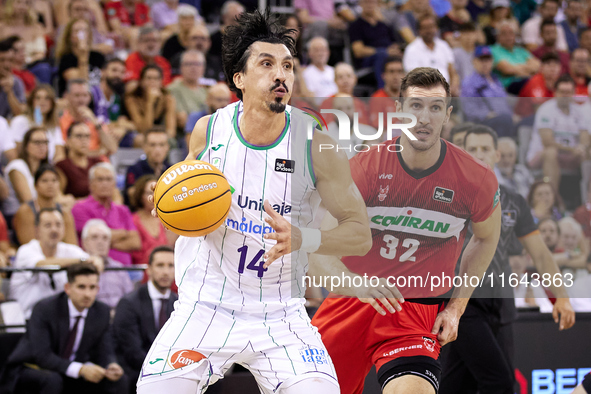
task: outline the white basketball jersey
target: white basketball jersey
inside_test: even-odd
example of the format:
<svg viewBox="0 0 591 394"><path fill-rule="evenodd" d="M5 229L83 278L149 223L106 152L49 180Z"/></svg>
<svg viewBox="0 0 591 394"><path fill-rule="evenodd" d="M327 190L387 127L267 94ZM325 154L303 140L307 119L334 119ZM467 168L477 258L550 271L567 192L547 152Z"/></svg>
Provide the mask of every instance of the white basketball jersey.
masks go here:
<svg viewBox="0 0 591 394"><path fill-rule="evenodd" d="M240 101L219 110L210 117L207 133L207 146L197 158L217 166L224 174L233 188L232 205L225 223L213 232L203 237L179 237L175 249L176 276L180 303L203 302L238 311L256 313L272 312L303 302L304 290L303 276L307 274L307 253L297 251L275 261L267 270L263 270L263 254L274 245L276 241L263 239L263 235L274 231L265 221L263 202L268 199L274 209L295 226L302 227L319 227L319 219L314 220L320 201L315 185L311 159L311 142L307 137L308 116L299 110L288 106L285 111L286 125L277 140L268 146L255 146L245 141L240 130L239 123L243 107Z"/></svg>

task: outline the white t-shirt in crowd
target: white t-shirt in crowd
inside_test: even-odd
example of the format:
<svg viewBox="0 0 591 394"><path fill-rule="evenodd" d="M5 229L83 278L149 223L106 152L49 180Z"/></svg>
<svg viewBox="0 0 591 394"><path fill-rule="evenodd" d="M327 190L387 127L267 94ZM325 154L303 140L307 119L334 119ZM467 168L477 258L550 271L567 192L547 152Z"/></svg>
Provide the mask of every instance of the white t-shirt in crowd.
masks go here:
<svg viewBox="0 0 591 394"><path fill-rule="evenodd" d="M12 119L11 124L11 132L15 143L22 143L25 133L32 127L36 125L30 121L26 115L19 115ZM58 145L64 146L65 144L60 126L56 126L56 127L48 129L47 135L49 143L48 150L48 160L52 162L55 155L56 147Z"/></svg>
<svg viewBox="0 0 591 394"><path fill-rule="evenodd" d="M49 273L27 271L14 273L11 278L10 285L10 295L20 304L26 319L30 317L34 305L41 299L60 293L64 288L67 278L66 271L63 270L52 274L54 286L51 285L51 279ZM19 248L16 255L14 266L18 268L31 268L36 267L37 263L46 259L38 240L35 239ZM57 250L54 258L87 258L88 254L79 247L75 245L59 242L57 246Z"/></svg>
<svg viewBox="0 0 591 394"><path fill-rule="evenodd" d="M568 115L558 108L556 99L551 99L542 104L536 112L534 123L534 128L526 160L531 161L538 153L543 151L543 144L538 130L548 128L553 130L555 139L558 143L571 147L575 147L579 142L579 138L581 130L588 130L589 126L587 126L591 120L584 112L584 106L577 105L575 102L571 102Z"/></svg>
<svg viewBox="0 0 591 394"><path fill-rule="evenodd" d="M542 22L542 18L540 15L536 15L525 21L523 25L522 24L521 33L523 43L527 45L532 44L538 46L543 45L543 41L540 34L540 27ZM566 40L564 31L561 25L558 25L559 21L556 21L557 25L556 50L567 51L569 50Z"/></svg>
<svg viewBox="0 0 591 394"><path fill-rule="evenodd" d="M24 175L31 192L32 200L37 198L36 190L34 186L34 177L25 161L21 159L16 159L9 162L4 171L9 190L9 195L3 203L3 211L5 215L10 216L14 215L20 206L20 204L12 183L9 176L10 172L17 171Z"/></svg>
<svg viewBox="0 0 591 394"><path fill-rule="evenodd" d="M6 119L0 116L0 153L12 149L17 148L13 140L10 127Z"/></svg>
<svg viewBox="0 0 591 394"><path fill-rule="evenodd" d="M434 48L432 50L426 45L421 37L417 37L414 41L407 46L404 52L403 61L403 65L406 72L409 72L418 67L430 67L438 69L449 83L450 78L449 71L449 65L455 63L454 53L448 43L443 40L436 37L434 41Z"/></svg>
<svg viewBox="0 0 591 394"><path fill-rule="evenodd" d="M338 88L335 82L334 68L330 66L326 65L322 71L314 65L310 64L302 71L303 78L307 88L315 97L330 97L338 92Z"/></svg>

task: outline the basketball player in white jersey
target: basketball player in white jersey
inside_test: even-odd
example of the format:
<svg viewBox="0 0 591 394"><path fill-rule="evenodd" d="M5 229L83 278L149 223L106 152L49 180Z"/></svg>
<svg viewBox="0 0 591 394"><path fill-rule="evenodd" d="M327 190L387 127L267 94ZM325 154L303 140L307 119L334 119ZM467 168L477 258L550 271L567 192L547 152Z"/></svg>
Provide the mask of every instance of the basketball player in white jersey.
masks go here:
<svg viewBox="0 0 591 394"><path fill-rule="evenodd" d="M221 169L234 189L229 216L223 225L206 236L198 238L180 237L175 249L175 266L179 297L174 313L160 332L146 358L138 382L138 394L175 393L202 393L236 362L252 372L262 393L298 394L305 393L335 394L340 392L333 364L315 328L311 325L303 304L304 284L301 277L306 274L308 253L335 255L365 255L371 246L371 234L364 202L352 179L346 155L329 149L320 153L319 144L335 144L329 136L316 132L310 142L306 132L307 117L287 104L294 85L294 43L287 31L267 16L256 12L242 14L237 25L226 28L223 43L223 63L229 86L241 100L199 120L192 134L188 159L202 159ZM339 223L335 229L320 232L317 212L320 201Z"/></svg>

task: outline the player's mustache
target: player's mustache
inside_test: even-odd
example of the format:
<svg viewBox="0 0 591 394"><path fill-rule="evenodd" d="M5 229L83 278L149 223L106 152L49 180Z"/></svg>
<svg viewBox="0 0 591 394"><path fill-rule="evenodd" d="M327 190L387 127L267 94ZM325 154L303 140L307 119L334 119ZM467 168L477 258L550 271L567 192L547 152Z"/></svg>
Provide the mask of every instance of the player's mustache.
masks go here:
<svg viewBox="0 0 591 394"><path fill-rule="evenodd" d="M273 85L273 86L270 90L270 91L274 91L276 89L280 87L283 87L285 89L286 93L289 93L289 90L285 84L286 83L280 82L278 82Z"/></svg>

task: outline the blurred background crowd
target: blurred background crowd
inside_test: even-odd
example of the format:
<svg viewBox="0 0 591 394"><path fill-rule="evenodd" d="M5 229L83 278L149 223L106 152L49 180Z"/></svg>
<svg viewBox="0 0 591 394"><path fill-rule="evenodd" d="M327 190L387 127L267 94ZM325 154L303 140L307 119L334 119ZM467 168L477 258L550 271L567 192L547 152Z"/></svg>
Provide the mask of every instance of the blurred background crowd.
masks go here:
<svg viewBox="0 0 591 394"><path fill-rule="evenodd" d="M58 264L64 267L86 259L101 272L107 267L127 267L149 263L153 248L174 245L175 237L150 215L149 187L171 164L184 159L192 129L199 119L238 99L226 86L221 64L221 36L242 12L260 7L259 1L177 0L0 0L0 266L26 268ZM300 107L340 109L351 116L357 111L360 133L370 135L387 124L383 113L395 112L402 77L415 67L437 67L452 86L454 113L442 136L461 147L465 130L475 123L489 125L499 133L500 160L495 169L499 182L518 192L527 200L541 232L562 271L584 282L589 277L591 229L591 101L591 0L276 0L263 3L282 15L282 23L293 31L298 50L292 105ZM30 316L36 302L60 291L68 278L20 271L4 279L0 297L16 301L18 310L2 311L6 321ZM157 272L104 271L98 298L115 310L121 298L144 282L166 295L173 287L171 270L158 285ZM520 275L532 269L528 257L517 244L511 252L514 272ZM522 293L521 305L549 310L543 297ZM325 115L331 134L338 130L336 119ZM578 311L591 311L585 302L575 305ZM310 307L318 305L318 298L309 299Z"/></svg>

